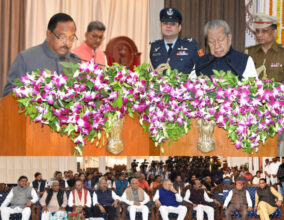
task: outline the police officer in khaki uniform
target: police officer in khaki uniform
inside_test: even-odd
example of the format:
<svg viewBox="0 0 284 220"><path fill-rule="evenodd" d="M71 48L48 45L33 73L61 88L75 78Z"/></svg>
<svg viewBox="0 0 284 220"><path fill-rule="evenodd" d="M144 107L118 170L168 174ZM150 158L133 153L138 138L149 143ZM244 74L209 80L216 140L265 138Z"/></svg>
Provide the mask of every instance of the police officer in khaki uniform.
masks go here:
<svg viewBox="0 0 284 220"><path fill-rule="evenodd" d="M284 83L284 49L281 45L276 43L277 29L277 22L279 18L262 14L256 14L254 17L254 21L255 35L257 40L259 44L255 46L250 47L246 49L246 53L252 57L255 63L256 68L260 79L270 79L274 78L276 82Z"/></svg>
<svg viewBox="0 0 284 220"><path fill-rule="evenodd" d="M284 83L284 49L282 45L276 43L277 29L277 22L279 18L262 14L256 14L254 17L254 25L256 38L259 44L258 45L247 48L246 51L253 59L260 79L270 79L274 78L276 82ZM278 136L278 155L284 155L284 132Z"/></svg>

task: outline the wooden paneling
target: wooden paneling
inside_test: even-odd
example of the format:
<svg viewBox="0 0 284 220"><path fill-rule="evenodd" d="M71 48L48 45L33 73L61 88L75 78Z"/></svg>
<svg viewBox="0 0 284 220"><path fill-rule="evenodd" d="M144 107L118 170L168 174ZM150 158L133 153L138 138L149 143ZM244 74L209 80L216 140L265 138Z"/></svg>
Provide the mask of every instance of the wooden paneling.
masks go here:
<svg viewBox="0 0 284 220"><path fill-rule="evenodd" d="M66 136L62 136L55 132L51 132L47 125L42 126L41 124L32 122L22 114L18 114L18 105L15 98L10 95L0 101L0 155L5 156L64 156L68 156L73 155L74 147L74 143ZM206 155L211 156L215 155L222 156L234 156L238 157L245 156L259 156L272 157L277 155L277 137L271 138L266 142L265 147L260 146L258 152L251 155L235 147L228 138L225 130L215 127L213 138L216 144L216 149L209 153L203 153L197 149L197 143L199 136L199 132L195 120L192 120L191 129L188 134L182 137L176 142L169 146L167 142L162 145L164 149L164 155L159 148L154 146L153 142L148 135L140 125L137 117L133 119L126 115L123 130L121 134L121 138L124 143L124 151L117 156L149 156L159 155L166 156L170 155L181 156L197 156ZM109 156L113 154L106 152L106 146L96 147L96 142L92 143L87 143L84 147L83 156Z"/></svg>
<svg viewBox="0 0 284 220"><path fill-rule="evenodd" d="M215 150L208 153L203 153L197 149L197 145L199 134L199 132L196 124L196 120L192 119L191 122L192 122L191 129L188 134L182 137L176 142L169 146L167 142L162 145L164 149L164 155L181 156L187 155L194 156L225 156L223 157L230 156L239 157L254 156L254 157L258 156L273 157L277 155L277 137L269 138L266 142L264 147L262 146L259 147L259 151L257 153L249 154L247 152L243 152L242 149L236 149L236 148L227 136L227 132L223 129L216 126L214 130L213 137L214 142L215 140Z"/></svg>

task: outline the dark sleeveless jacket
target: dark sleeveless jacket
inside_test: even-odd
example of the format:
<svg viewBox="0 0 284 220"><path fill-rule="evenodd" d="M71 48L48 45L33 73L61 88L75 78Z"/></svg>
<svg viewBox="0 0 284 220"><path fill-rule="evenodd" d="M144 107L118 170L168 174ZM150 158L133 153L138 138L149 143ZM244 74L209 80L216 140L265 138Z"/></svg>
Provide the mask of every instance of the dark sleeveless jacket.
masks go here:
<svg viewBox="0 0 284 220"><path fill-rule="evenodd" d="M277 205L276 206L277 197L275 197L271 191L269 186L267 186L263 189L259 188L257 189L257 193L259 198L259 202L262 201L263 201L271 205L271 206L276 207Z"/></svg>
<svg viewBox="0 0 284 220"><path fill-rule="evenodd" d="M63 201L64 191L60 189L59 189L57 196L58 203L61 208L62 203L63 205ZM53 194L53 190L52 189L48 189L47 192L47 193L46 202L45 200L47 207L49 203L52 198Z"/></svg>

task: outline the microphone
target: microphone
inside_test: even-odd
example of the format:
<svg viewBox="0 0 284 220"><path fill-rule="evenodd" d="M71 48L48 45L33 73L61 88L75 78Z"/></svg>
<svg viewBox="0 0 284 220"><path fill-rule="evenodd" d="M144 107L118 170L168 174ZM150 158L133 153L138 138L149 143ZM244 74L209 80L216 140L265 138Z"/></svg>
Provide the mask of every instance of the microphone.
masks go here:
<svg viewBox="0 0 284 220"><path fill-rule="evenodd" d="M89 60L83 59L79 57L75 54L70 52L70 57L74 59L80 60L81 63L81 61L88 62L89 62ZM94 62L94 64L105 67L105 65L97 63Z"/></svg>
<svg viewBox="0 0 284 220"><path fill-rule="evenodd" d="M240 71L236 71L238 70L231 64L231 60L230 56L226 56L226 58L225 59L228 65L233 71L234 72L240 77L243 76L238 72Z"/></svg>
<svg viewBox="0 0 284 220"><path fill-rule="evenodd" d="M212 55L209 55L207 62L206 62L201 65L197 67L195 66L191 71L191 72L194 71L196 72L201 70L210 65L215 59L216 58Z"/></svg>

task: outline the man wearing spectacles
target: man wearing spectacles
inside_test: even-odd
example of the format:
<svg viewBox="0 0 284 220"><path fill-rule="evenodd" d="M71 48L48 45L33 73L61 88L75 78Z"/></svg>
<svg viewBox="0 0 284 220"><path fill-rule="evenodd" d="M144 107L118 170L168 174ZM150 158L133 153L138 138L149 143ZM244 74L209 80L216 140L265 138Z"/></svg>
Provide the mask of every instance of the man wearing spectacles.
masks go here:
<svg viewBox="0 0 284 220"><path fill-rule="evenodd" d="M232 35L229 26L226 21L222 20L214 20L207 23L204 28L204 35L206 40L209 47L210 53L207 54L200 58L197 62L195 70L197 75L205 75L210 76L214 75L213 70L221 71L221 70L226 72L231 71L235 75L239 76L239 79L251 77L257 77L255 66L252 58L246 54L237 51L232 48Z"/></svg>
<svg viewBox="0 0 284 220"><path fill-rule="evenodd" d="M103 65L107 64L106 57L105 53L99 48L101 45L104 39L105 26L102 22L98 21L93 21L91 22L90 22L87 28L87 32L85 34L85 41L84 41L77 47L73 50L71 51L73 52L83 60L85 60L89 61L93 59L95 63L97 63Z"/></svg>
<svg viewBox="0 0 284 220"><path fill-rule="evenodd" d="M41 44L37 46L30 48L19 53L12 64L9 70L7 79L7 83L4 90L4 96L12 93L12 89L14 86L14 80L31 72L38 69L42 70L46 69L60 73L64 73L64 68L61 63L62 61L67 62L71 62L75 63L80 62L80 58L70 52L74 41L77 40L76 31L76 27L74 21L71 16L63 13L58 13L53 16L50 20L48 24L48 28L46 32L46 40Z"/></svg>

